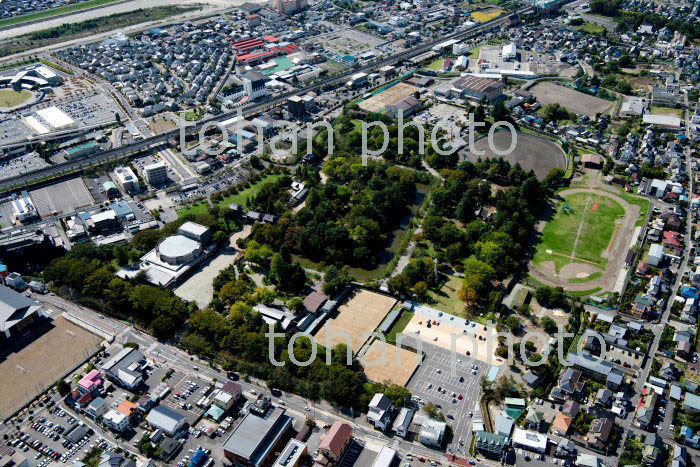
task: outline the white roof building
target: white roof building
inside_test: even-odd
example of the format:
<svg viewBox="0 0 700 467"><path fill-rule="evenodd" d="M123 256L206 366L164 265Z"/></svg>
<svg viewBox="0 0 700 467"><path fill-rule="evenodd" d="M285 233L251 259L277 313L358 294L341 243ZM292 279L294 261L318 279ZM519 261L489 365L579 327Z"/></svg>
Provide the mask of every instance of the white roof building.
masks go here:
<svg viewBox="0 0 700 467"><path fill-rule="evenodd" d="M678 116L668 115L661 115L645 114L643 117L643 123L656 125L660 127L672 129L680 129L682 121Z"/></svg>
<svg viewBox="0 0 700 467"><path fill-rule="evenodd" d="M146 419L147 423L152 426L161 430L168 435L174 434L184 427L187 422L185 416L167 407L160 405L158 405L150 411Z"/></svg>
<svg viewBox="0 0 700 467"><path fill-rule="evenodd" d="M515 428L512 437L513 445L528 450L541 453L545 452L547 448L548 439L545 435L531 431L523 430L519 428Z"/></svg>

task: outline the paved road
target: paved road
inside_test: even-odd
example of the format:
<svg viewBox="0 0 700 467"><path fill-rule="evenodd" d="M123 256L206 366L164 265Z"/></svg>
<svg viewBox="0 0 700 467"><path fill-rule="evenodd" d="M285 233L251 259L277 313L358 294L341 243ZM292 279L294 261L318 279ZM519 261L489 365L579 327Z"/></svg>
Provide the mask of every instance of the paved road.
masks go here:
<svg viewBox="0 0 700 467"><path fill-rule="evenodd" d="M281 104L285 102L289 96L317 91L330 85L334 85L344 82L350 74L373 71L386 65L394 64L429 51L436 44L449 39L463 39L476 37L486 31L501 26L510 19L506 16L479 25L465 31L459 31L439 39L427 42L406 51L383 58L366 65L354 68L315 84L299 89L283 93L269 100L259 103L253 103L245 107L234 110L215 117L204 119L189 127L192 131L196 131L207 123L215 121L223 121L229 118L238 116L240 111L246 117L257 114ZM38 180L96 165L100 163L136 154L146 149L164 142L170 139L179 138L180 129L176 129L155 136L104 152L92 157L78 161L62 163L17 177L8 178L0 182L0 189L6 189L20 186L24 187ZM518 10L518 14L530 11L532 6Z"/></svg>
<svg viewBox="0 0 700 467"><path fill-rule="evenodd" d="M115 336L115 344L123 344L129 342L137 343L146 357L156 365L172 368L188 376L201 378L211 381L215 379L221 381L227 378L226 373L209 367L208 363L190 355L170 344L158 342L151 336L137 330L125 323L105 316L57 296L43 295L35 295L36 299L55 312L67 312L90 325L111 333ZM380 442L396 449L403 454L410 454L440 461L443 465L449 464L443 456L443 452L431 449L416 443L412 443L396 438L389 438L372 428L363 416L352 418L337 412L325 402L314 402L292 394L285 394L280 398L274 398L263 382L238 380L247 396L252 397L256 394L265 394L277 401L281 399L288 410L301 416L308 416L317 420L319 425L331 424L340 418L353 425L354 433L357 438L368 441ZM0 434L8 428L0 425Z"/></svg>

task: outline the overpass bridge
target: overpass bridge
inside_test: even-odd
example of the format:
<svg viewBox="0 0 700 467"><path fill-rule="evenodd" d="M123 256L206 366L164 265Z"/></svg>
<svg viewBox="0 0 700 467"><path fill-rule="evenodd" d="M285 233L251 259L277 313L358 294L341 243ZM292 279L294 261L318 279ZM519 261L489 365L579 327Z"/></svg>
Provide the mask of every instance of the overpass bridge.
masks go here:
<svg viewBox="0 0 700 467"><path fill-rule="evenodd" d="M379 59L367 64L347 70L340 74L314 84L277 95L265 101L250 104L241 108L199 121L195 124L187 127L188 131L197 131L207 124L223 121L238 116L239 111L245 118L259 114L285 103L289 97L314 91L344 82L349 76L359 72L370 72L387 65L392 65L428 52L436 45L452 39L471 39L483 33L503 26L510 21L513 16L534 11L534 7L529 6L463 31L459 31L417 46L409 50ZM150 137L79 160L57 164L0 181L0 192L14 191L27 188L32 185L52 178L128 157L132 157L172 139L179 140L180 129L178 128Z"/></svg>

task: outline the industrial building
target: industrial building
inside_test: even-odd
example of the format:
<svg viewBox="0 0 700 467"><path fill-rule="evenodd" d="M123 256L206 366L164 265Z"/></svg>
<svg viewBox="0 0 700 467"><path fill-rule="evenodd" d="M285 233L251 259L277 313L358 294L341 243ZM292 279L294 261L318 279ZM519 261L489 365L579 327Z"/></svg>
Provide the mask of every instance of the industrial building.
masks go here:
<svg viewBox="0 0 700 467"><path fill-rule="evenodd" d="M230 435L223 444L224 456L235 465L239 463L247 466L260 467L270 465L275 453L280 451L294 435L293 420L290 416L286 414L284 408L275 407L264 416L260 416L252 412L248 413Z"/></svg>
<svg viewBox="0 0 700 467"><path fill-rule="evenodd" d="M504 85L502 82L486 78L474 76L466 76L449 81L438 86L433 91L437 96L451 98L467 98L478 101L484 98L490 102L497 100L503 95Z"/></svg>
<svg viewBox="0 0 700 467"><path fill-rule="evenodd" d="M30 196L26 191L22 191L19 195L13 195L13 198L11 202L14 219L18 222L24 222L38 217L38 212Z"/></svg>
<svg viewBox="0 0 700 467"><path fill-rule="evenodd" d="M13 336L20 334L34 323L39 317L43 316L41 312L42 306L37 302L28 298L22 294L0 284L0 342Z"/></svg>
<svg viewBox="0 0 700 467"><path fill-rule="evenodd" d="M153 427L161 430L166 434L171 436L174 435L183 429L188 424L185 416L169 408L162 405L159 405L150 410L146 420L148 424Z"/></svg>
<svg viewBox="0 0 700 467"><path fill-rule="evenodd" d="M147 361L142 353L136 349L129 347L125 347L117 354L112 357L102 366L102 370L107 378L121 386L131 390L140 385L143 380L143 371L147 365Z"/></svg>

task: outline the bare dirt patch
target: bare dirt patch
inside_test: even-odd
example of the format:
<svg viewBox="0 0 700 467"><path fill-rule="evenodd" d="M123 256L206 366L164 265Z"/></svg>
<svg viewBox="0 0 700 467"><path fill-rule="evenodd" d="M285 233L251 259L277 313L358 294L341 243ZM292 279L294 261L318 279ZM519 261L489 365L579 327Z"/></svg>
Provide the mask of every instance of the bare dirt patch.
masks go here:
<svg viewBox="0 0 700 467"><path fill-rule="evenodd" d="M403 348L399 348L392 344L386 344L376 338L369 346L367 350L360 360L363 366L365 374L370 380L383 383L387 382L405 387L420 362L417 353Z"/></svg>
<svg viewBox="0 0 700 467"><path fill-rule="evenodd" d="M369 336L379 325L398 301L394 298L366 290L361 289L353 292L345 302L339 306L333 316L329 318L315 336L316 344L331 348L340 343L349 344L345 339L349 338L353 354L357 354L367 341Z"/></svg>
<svg viewBox="0 0 700 467"><path fill-rule="evenodd" d="M582 279L590 276L601 271L602 273L601 269L591 264L583 263L570 263L561 267L559 275L561 279L565 280L578 279Z"/></svg>
<svg viewBox="0 0 700 467"><path fill-rule="evenodd" d="M498 155L490 149L487 136L474 142L475 153L471 153L466 149L463 155L468 160L474 162L481 158L503 158L513 165L519 163L525 171L533 170L539 179L543 179L554 168L566 169L566 158L560 147L547 139L524 133L517 133L517 145L511 153L505 156ZM493 140L495 148L500 151L505 151L511 146L511 135L509 131L499 131L494 134ZM483 150L483 156L479 154Z"/></svg>
<svg viewBox="0 0 700 467"><path fill-rule="evenodd" d="M592 96L586 94L553 82L541 82L529 90L533 93L539 102L543 105L558 103L565 107L570 111L593 118L598 113L604 113L612 108L614 102Z"/></svg>
<svg viewBox="0 0 700 467"><path fill-rule="evenodd" d="M0 359L0 374L4 376L0 380L0 417L6 418L93 354L101 342L101 338L66 320L61 316L37 330L35 334L26 338L6 354L3 348L3 355Z"/></svg>

